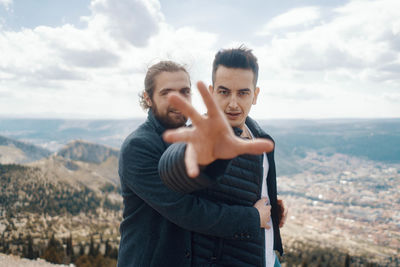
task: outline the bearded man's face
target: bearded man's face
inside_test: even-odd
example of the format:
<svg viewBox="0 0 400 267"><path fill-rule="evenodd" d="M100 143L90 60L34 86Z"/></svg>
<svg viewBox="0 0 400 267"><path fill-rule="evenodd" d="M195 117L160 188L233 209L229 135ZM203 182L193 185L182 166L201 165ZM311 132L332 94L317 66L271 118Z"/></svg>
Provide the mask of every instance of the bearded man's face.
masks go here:
<svg viewBox="0 0 400 267"><path fill-rule="evenodd" d="M174 72L162 72L155 77L155 86L151 103L151 107L156 118L160 121L162 125L168 129L173 128L177 128L185 125L187 118L179 111L173 108L168 102L168 95L172 93L177 93L184 97L190 102L191 100L191 94L190 81L189 77L187 73L183 71L178 71Z"/></svg>

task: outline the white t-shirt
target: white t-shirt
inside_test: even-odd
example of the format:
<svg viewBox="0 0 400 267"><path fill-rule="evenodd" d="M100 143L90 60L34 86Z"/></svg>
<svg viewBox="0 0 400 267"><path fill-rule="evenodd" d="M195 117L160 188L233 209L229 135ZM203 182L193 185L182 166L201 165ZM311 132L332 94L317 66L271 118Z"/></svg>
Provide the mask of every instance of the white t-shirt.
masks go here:
<svg viewBox="0 0 400 267"><path fill-rule="evenodd" d="M273 267L275 263L275 259L276 255L273 248L274 244L274 234L273 229L272 218L269 219L271 220L267 223L270 227L270 229L265 229L265 237L266 259L266 267L270 267L269 266ZM262 194L261 192L262 197L267 197L268 200L268 204L270 204L268 193L267 182L266 183L269 167L269 166L266 153L264 153L263 156L263 168L264 170L263 175L262 190Z"/></svg>
<svg viewBox="0 0 400 267"><path fill-rule="evenodd" d="M269 219L271 220L267 223L270 227L270 229L265 229L265 235L266 263L266 267L274 267L276 255L273 248L274 244L274 234L273 229L272 218ZM268 205L270 205L270 199L269 201L267 182L267 177L269 169L269 165L268 160L266 153L263 153L263 171L262 188L261 197L266 197L268 201ZM251 129L247 128L252 137L253 138L255 137L254 136L250 130Z"/></svg>

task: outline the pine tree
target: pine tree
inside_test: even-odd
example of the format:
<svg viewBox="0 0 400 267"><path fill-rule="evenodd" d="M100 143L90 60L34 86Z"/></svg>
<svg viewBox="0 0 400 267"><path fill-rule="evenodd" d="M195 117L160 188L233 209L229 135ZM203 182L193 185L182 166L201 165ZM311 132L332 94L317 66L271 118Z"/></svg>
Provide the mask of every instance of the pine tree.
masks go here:
<svg viewBox="0 0 400 267"><path fill-rule="evenodd" d="M85 253L85 247L82 242L81 244L80 242L80 247L79 256L83 256Z"/></svg>
<svg viewBox="0 0 400 267"><path fill-rule="evenodd" d="M98 247L96 250L94 242L93 235L91 235L89 250L89 256L96 257L98 253Z"/></svg>
<svg viewBox="0 0 400 267"><path fill-rule="evenodd" d="M28 240L27 254L24 256L29 259L33 259L35 258L35 254L33 250L33 240L31 235L29 234L27 238Z"/></svg>
<svg viewBox="0 0 400 267"><path fill-rule="evenodd" d="M350 255L348 254L346 254L345 263L344 262L344 267L349 267L350 265Z"/></svg>
<svg viewBox="0 0 400 267"><path fill-rule="evenodd" d="M74 252L72 242L72 233L69 234L71 235L67 238L66 251L67 256L69 257L71 262L75 261L74 260Z"/></svg>
<svg viewBox="0 0 400 267"><path fill-rule="evenodd" d="M112 248L109 243L109 239L107 239L105 243L105 252L104 256L107 257L109 257L111 252Z"/></svg>
<svg viewBox="0 0 400 267"><path fill-rule="evenodd" d="M5 231L4 231L1 238L0 243L0 247L2 248L1 252L4 253L6 253L5 249L6 249L5 233Z"/></svg>
<svg viewBox="0 0 400 267"><path fill-rule="evenodd" d="M53 233L44 252L42 256L40 257L52 263L56 263L58 264L63 263L63 262L65 255L64 250L61 244L58 240L56 240L54 235Z"/></svg>

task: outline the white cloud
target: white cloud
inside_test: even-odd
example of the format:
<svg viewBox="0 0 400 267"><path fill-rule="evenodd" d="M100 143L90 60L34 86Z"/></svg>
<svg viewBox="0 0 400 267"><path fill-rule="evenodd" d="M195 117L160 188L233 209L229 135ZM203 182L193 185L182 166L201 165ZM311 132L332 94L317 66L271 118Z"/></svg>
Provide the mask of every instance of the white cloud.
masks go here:
<svg viewBox="0 0 400 267"><path fill-rule="evenodd" d="M358 75L358 79L367 79L371 76L371 81L375 81L377 77L389 82L395 80L400 81L400 76L388 75L390 71L398 72L396 68L400 61L400 2L395 0L380 0L378 1L355 1L335 10L332 19L323 24L313 25L306 29L297 30L287 29L284 33L280 32L273 36L271 42L259 49L268 62L272 62L273 66L283 71L296 72L318 72L322 74L343 69L347 69L361 73L366 70L373 70L374 76Z"/></svg>
<svg viewBox="0 0 400 267"><path fill-rule="evenodd" d="M0 114L39 116L86 117L129 117L146 116L138 104L138 94L143 88L143 78L148 67L160 60L170 59L187 65L194 85L198 79L210 84L211 76L211 65L215 52L222 47L236 47L244 41L249 48L253 48L260 65L259 85L262 89L258 103L253 109L251 114L259 118L304 117L339 117L400 116L400 107L397 103L400 80L400 2L396 0L352 1L338 8L312 7L294 9L268 21L256 31L268 34L256 37L258 45L252 44L253 40L220 40L218 33L200 31L193 27L175 27L169 24L161 12L159 1L123 0L117 2L110 0L92 0L89 16L82 18L86 25L80 28L67 24L57 27L42 26L15 31L0 29L0 51L6 51L0 57ZM206 111L195 89L194 104L201 112Z"/></svg>
<svg viewBox="0 0 400 267"><path fill-rule="evenodd" d="M3 7L7 10L10 10L11 5L12 7L13 1L14 0L0 0L0 5L5 6Z"/></svg>
<svg viewBox="0 0 400 267"><path fill-rule="evenodd" d="M320 18L320 11L318 7L301 7L303 8L298 8L290 10L287 12L273 18L264 26L262 30L257 33L259 35L267 35L271 34L271 31L278 30L282 28L289 28L297 26L307 26L311 25Z"/></svg>
<svg viewBox="0 0 400 267"><path fill-rule="evenodd" d="M119 57L110 51L104 49L94 50L79 50L65 49L61 51L63 60L68 64L83 67L92 68L107 67L111 67L117 64L119 60Z"/></svg>
<svg viewBox="0 0 400 267"><path fill-rule="evenodd" d="M387 93L383 94L383 99L394 103L397 104L399 104L400 102L400 93Z"/></svg>
<svg viewBox="0 0 400 267"><path fill-rule="evenodd" d="M379 0L377 1L352 1L345 5L330 11L330 17L324 17L324 22L309 23L306 27L283 27L294 25L290 20L286 24L280 19L297 10L291 11L270 21L263 30L268 29L268 41L263 45L254 47L260 63L260 85L263 89L260 103L268 103L262 108L257 106L253 113L261 117L269 116L274 117L342 117L391 117L400 115L400 105L395 104L400 86L400 2L396 0ZM300 96L305 87L307 97ZM316 14L311 20L317 19Z"/></svg>
<svg viewBox="0 0 400 267"><path fill-rule="evenodd" d="M91 5L91 9L94 15L91 19L93 23L99 23L114 37L123 42L127 41L136 46L145 46L151 36L157 33L159 29L159 24L163 19L160 9L159 1L153 0L139 0L121 1L99 0L92 0Z"/></svg>
<svg viewBox="0 0 400 267"><path fill-rule="evenodd" d="M198 31L192 27L175 28L165 23L157 1L127 0L115 2L110 0L93 0L91 5L92 15L84 18L88 27L80 28L67 24L57 27L40 26L32 29L26 28L19 31L5 31L0 28L0 51L7 51L0 58L0 114L12 114L20 116L52 116L92 117L129 117L146 116L138 104L138 94L143 88L144 73L150 65L160 60L169 59L187 64L193 77L205 77L204 70L210 65L209 58L217 35Z"/></svg>

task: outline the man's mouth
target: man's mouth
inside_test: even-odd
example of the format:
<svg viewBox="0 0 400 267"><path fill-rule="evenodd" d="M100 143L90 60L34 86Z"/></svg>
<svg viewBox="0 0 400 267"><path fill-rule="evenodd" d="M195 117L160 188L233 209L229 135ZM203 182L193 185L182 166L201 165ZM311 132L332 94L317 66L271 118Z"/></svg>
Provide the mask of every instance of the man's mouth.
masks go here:
<svg viewBox="0 0 400 267"><path fill-rule="evenodd" d="M177 115L182 115L182 113L178 110L169 110L169 112Z"/></svg>
<svg viewBox="0 0 400 267"><path fill-rule="evenodd" d="M242 113L240 112L225 112L226 116L227 114L228 119L234 120L238 118L239 118Z"/></svg>

